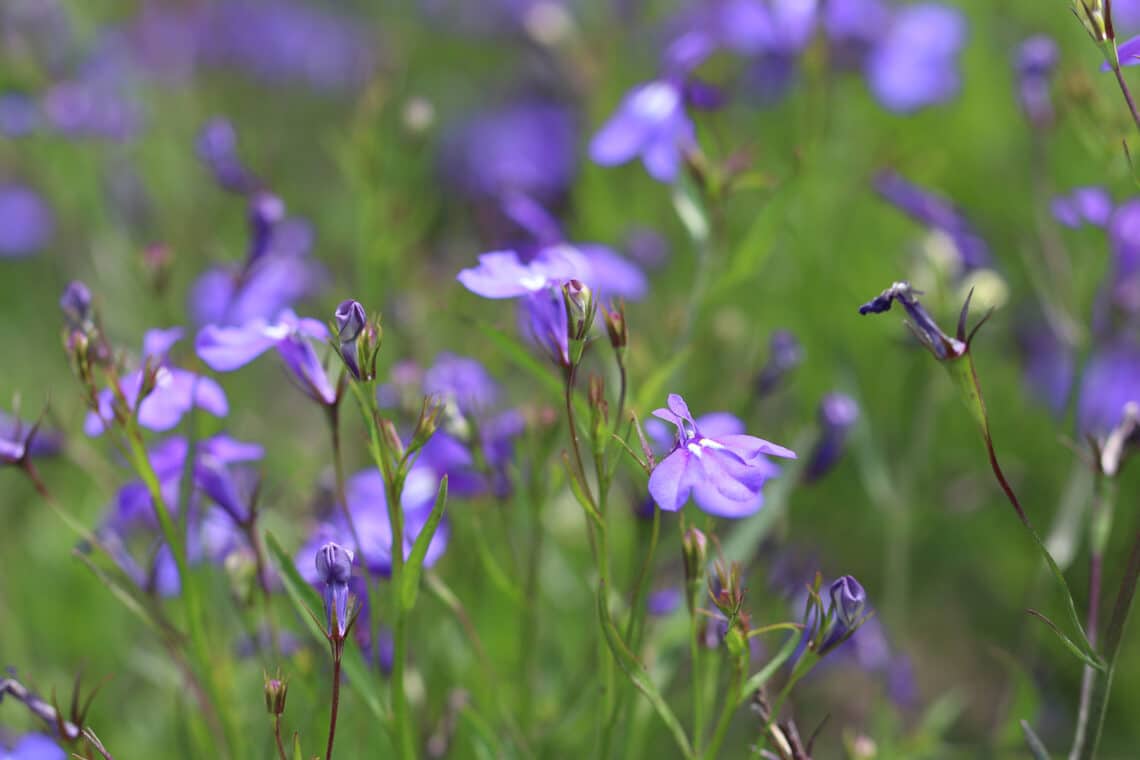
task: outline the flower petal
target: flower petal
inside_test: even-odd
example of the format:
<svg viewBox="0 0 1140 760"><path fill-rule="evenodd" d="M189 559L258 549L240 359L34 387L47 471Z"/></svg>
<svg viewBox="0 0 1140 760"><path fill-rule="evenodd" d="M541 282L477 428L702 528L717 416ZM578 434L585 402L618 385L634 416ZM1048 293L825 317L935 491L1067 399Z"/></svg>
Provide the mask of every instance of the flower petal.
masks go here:
<svg viewBox="0 0 1140 760"><path fill-rule="evenodd" d="M667 511L678 511L688 499L692 486L687 475L692 458L691 453L684 449L677 449L656 465L649 477L648 488L650 494L661 509Z"/></svg>

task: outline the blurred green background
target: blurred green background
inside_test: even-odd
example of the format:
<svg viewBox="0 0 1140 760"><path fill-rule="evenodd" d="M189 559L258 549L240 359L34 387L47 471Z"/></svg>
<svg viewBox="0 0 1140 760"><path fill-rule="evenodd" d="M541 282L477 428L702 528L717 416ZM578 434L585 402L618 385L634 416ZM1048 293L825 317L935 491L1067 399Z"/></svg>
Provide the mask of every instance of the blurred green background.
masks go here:
<svg viewBox="0 0 1140 760"><path fill-rule="evenodd" d="M799 84L777 104L742 102L697 118L703 148L714 158L748 144L755 187L742 187L724 201L721 239L684 363L666 390L684 393L694 411L730 410L755 434L788 445L810 439L820 397L839 389L859 399L863 414L840 466L815 486L792 489L767 541L750 558L750 602L756 621L794 618L769 587L769 567L789 547L815 556L825 577L848 573L862 580L894 647L913 662L920 702L908 710L892 707L881 682L845 665L822 672L798 689L794 701L804 731L829 715L816 755L842 757L841 740L862 733L878 742L881 757L1027 757L1015 722L1028 719L1059 757L1070 741L1082 668L1024 608L1064 618L1035 550L991 478L977 431L941 367L907 340L898 316L859 317L857 307L894 281L912 276L932 244L928 233L873 194L870 178L887 166L959 204L990 246L1008 295L973 345L999 455L1038 530L1048 532L1073 480L1081 481L1072 414L1057 418L1025 388L1017 358L1015 327L1034 318L1042 234L1061 235L1072 261L1073 314L1086 325L1109 259L1100 231L1061 232L1042 213L1049 196L1077 185L1104 184L1121 200L1134 190L1119 144L1132 127L1111 75L1098 75L1099 54L1061 0L960 0L970 24L959 97L910 116L890 115L873 101L860 77L831 74L818 44L806 51ZM115 345L135 352L146 328L187 323L186 289L210 262L241 259L246 245L245 204L217 188L194 154L195 134L209 118L223 114L236 125L242 158L316 233L314 256L329 268L331 283L297 312L326 319L341 299L353 296L384 315L383 373L403 358L428 365L441 349L477 357L529 409L557 402L484 339L478 321L513 329L513 310L464 292L453 276L484 250L477 204L457 191L439 166L448 130L474 112L536 87L570 101L577 112L580 163L561 214L570 239L620 243L636 226L655 229L669 241L670 257L651 277L651 296L629 308L633 390L674 354L695 277L696 256L665 187L649 179L639 163L604 169L584 158L585 143L630 86L653 77L658 53L651 27L608 23L609 3L589 2L573 8L579 35L567 45L545 48L520 34L470 33L406 2L310 4L351 19L378 53L369 81L341 93L268 82L230 68L203 70L175 86L141 76L131 86L145 120L131 140L69 139L50 133L0 141L0 178L36 187L55 211L51 245L34 257L0 260L0 400L19 398L26 419L47 404L47 423L68 434L65 455L39 467L61 502L94 525L127 473L106 442L81 433L85 408L60 343L59 293L71 278L89 283ZM14 469L2 473L0 548L0 659L44 693L65 692L79 669L92 681L110 674L89 720L118 758L186 756L186 713L195 709L163 651L70 552L76 541ZM540 754L574 757L591 725L565 698L589 664L575 660L589 646L592 594L575 570L588 556L577 507L562 494L547 506L538 693L510 684L519 609L484 573L469 536L496 518L493 504L452 504L453 538L438 571L465 601L514 706L529 701L548 732ZM323 417L285 382L273 361L221 378L233 407L224 429L239 438L265 443L266 521L290 550L300 545L316 483L330 468ZM413 622L420 723L434 726L456 685L486 705L495 699L448 612L428 599ZM1034 32L1052 35L1063 52L1054 90L1059 116L1056 128L1038 140L1017 108L1013 59L1018 43ZM1140 653L1134 633L1125 639L1102 745L1104 758L1140 757ZM310 648L280 665L292 675L287 720L315 751L325 735L325 652ZM789 329L803 343L804 361L774 396L757 401L752 383L774 329ZM233 680L251 757L269 757L271 736L261 712L261 661L240 661ZM141 2L65 1L79 50L143 11ZM1106 559L1106 598L1114 592L1137 521L1135 467L1121 473L1117 521ZM338 755L363 758L383 736L347 692ZM45 80L9 36L1 36L0 88L34 90ZM663 580L680 574L677 520L667 515L658 557ZM925 300L945 327L953 325L963 293L945 280ZM218 627L240 635L221 569L201 569L214 579ZM142 254L159 242L172 256L167 287L157 290ZM1088 554L1081 536L1067 578L1084 611ZM741 713L724 756L743 756L757 729ZM138 224L110 186L132 182L146 222ZM17 733L34 725L17 704L3 703L0 724ZM668 756L674 749L652 720L645 746ZM629 519L617 531L635 552L643 528ZM427 126L409 126L408 108L430 105ZM515 560L497 532L490 542L508 569ZM633 505L644 486L631 479L619 495ZM668 4L646 3L643 18L663 19ZM627 588L637 554L617 561ZM350 472L367 465L363 451L350 449ZM512 511L506 519L517 537L527 522ZM461 728L452 755L467 756Z"/></svg>

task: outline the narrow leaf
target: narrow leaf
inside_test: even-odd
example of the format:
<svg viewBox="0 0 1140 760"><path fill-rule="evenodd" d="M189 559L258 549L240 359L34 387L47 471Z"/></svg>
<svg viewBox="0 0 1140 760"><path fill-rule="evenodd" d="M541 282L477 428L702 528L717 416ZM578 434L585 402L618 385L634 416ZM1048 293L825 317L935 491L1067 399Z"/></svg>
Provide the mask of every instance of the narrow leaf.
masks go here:
<svg viewBox="0 0 1140 760"><path fill-rule="evenodd" d="M404 609L409 610L413 608L417 597L424 562L430 545L445 512L448 490L448 478L445 474L440 482L436 500L427 521L417 536L404 570L401 598Z"/></svg>
<svg viewBox="0 0 1140 760"><path fill-rule="evenodd" d="M684 729L646 672L644 666L622 641L620 634L611 619L606 601L606 590L603 583L598 593L598 610L600 622L608 645L619 666L635 686L646 698L670 731L676 743L686 758L693 758L693 750Z"/></svg>
<svg viewBox="0 0 1140 760"><path fill-rule="evenodd" d="M1058 638L1064 646L1087 665L1097 670L1104 671L1104 664L1098 660L1092 659L1050 619L1039 611L1030 608L1026 611L1032 616L1044 623L1049 627Z"/></svg>
<svg viewBox="0 0 1140 760"><path fill-rule="evenodd" d="M791 657L802 637L798 635L791 635L773 658L758 672L752 676L746 681L737 697L738 703L742 702L751 694L765 685L785 662Z"/></svg>

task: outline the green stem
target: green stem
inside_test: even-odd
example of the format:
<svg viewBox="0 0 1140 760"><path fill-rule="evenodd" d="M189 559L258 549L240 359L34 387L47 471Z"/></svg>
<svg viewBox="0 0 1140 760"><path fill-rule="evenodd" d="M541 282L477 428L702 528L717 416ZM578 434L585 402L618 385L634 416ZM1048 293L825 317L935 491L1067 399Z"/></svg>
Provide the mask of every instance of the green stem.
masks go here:
<svg viewBox="0 0 1140 760"><path fill-rule="evenodd" d="M692 736L694 754L700 756L705 728L703 676L700 635L701 635L700 616L695 609L690 617L690 635L689 639L691 664L691 691L693 702L693 716L694 728Z"/></svg>
<svg viewBox="0 0 1140 760"><path fill-rule="evenodd" d="M734 667L729 689L725 696L724 702L720 716L714 730L713 736L704 756L712 760L718 757L719 750L725 738L733 716L739 702L739 692L743 677L743 672L738 662Z"/></svg>

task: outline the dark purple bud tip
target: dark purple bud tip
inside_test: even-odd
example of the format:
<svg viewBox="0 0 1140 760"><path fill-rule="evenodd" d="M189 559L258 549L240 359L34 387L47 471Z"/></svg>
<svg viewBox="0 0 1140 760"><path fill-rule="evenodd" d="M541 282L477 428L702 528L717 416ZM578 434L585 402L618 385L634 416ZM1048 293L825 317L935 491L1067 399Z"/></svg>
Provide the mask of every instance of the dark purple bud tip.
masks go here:
<svg viewBox="0 0 1140 760"><path fill-rule="evenodd" d="M367 319L366 313L363 306L356 300L349 299L341 302L337 308L334 316L338 332L338 338L341 343L349 343L355 341L364 329Z"/></svg>
<svg viewBox="0 0 1140 760"><path fill-rule="evenodd" d="M854 577L848 575L840 577L830 585L830 593L832 605L832 611L838 621L847 629L853 628L860 621L866 602L866 593L862 586Z"/></svg>
<svg viewBox="0 0 1140 760"><path fill-rule="evenodd" d="M92 294L88 287L81 281L73 281L66 286L60 299L60 306L70 326L79 327L91 321L92 312Z"/></svg>
<svg viewBox="0 0 1140 760"><path fill-rule="evenodd" d="M327 584L347 584L351 576L353 559L353 553L336 543L330 542L323 545L318 551L315 559L315 563L318 575L321 581Z"/></svg>

